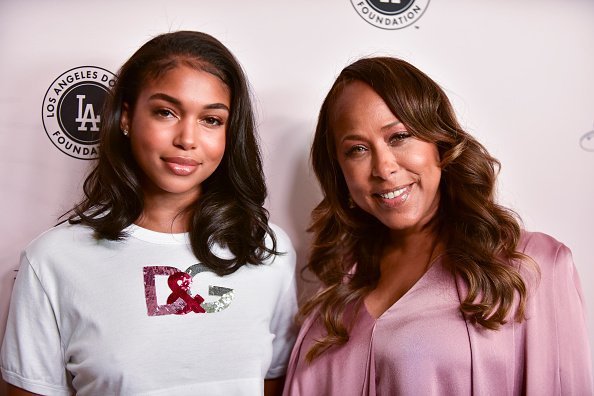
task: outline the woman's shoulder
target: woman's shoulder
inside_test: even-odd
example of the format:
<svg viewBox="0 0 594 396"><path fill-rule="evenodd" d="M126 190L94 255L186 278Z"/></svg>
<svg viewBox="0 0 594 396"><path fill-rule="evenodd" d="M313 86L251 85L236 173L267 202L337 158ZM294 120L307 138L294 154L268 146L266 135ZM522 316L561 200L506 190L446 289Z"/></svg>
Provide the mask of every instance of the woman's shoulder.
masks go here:
<svg viewBox="0 0 594 396"><path fill-rule="evenodd" d="M550 254L559 251L560 249L567 248L564 243L561 242L554 237L545 233L522 230L520 241L517 249L529 255L530 253L545 254Z"/></svg>
<svg viewBox="0 0 594 396"><path fill-rule="evenodd" d="M93 240L93 230L89 227L78 224L71 224L65 221L41 233L28 244L24 250L29 254L38 254L44 252L59 251L63 249L65 245L80 244L86 241Z"/></svg>
<svg viewBox="0 0 594 396"><path fill-rule="evenodd" d="M270 229L274 235L276 242L276 250L279 254L272 255L267 262L275 266L280 266L293 273L296 265L296 253L291 240L287 233L279 226L270 222L269 224ZM266 246L270 248L272 247L272 243L270 235L266 235Z"/></svg>
<svg viewBox="0 0 594 396"><path fill-rule="evenodd" d="M532 232L523 230L519 245L518 250L530 257L536 264L544 275L549 272L567 271L573 271L573 261L571 251L566 245L550 235L540 232Z"/></svg>
<svg viewBox="0 0 594 396"><path fill-rule="evenodd" d="M273 223L269 223L269 227L274 234L278 246L277 250L278 249L286 248L285 249L293 250L292 242L290 238L283 228Z"/></svg>

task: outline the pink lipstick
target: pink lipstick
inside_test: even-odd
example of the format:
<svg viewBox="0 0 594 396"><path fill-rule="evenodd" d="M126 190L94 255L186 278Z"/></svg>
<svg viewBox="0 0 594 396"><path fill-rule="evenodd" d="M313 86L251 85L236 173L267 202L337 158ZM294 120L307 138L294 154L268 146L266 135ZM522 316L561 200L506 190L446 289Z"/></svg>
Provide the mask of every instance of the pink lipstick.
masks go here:
<svg viewBox="0 0 594 396"><path fill-rule="evenodd" d="M163 160L171 171L173 173L180 176L186 176L192 174L197 168L200 163L195 160L190 158L184 157L164 157Z"/></svg>

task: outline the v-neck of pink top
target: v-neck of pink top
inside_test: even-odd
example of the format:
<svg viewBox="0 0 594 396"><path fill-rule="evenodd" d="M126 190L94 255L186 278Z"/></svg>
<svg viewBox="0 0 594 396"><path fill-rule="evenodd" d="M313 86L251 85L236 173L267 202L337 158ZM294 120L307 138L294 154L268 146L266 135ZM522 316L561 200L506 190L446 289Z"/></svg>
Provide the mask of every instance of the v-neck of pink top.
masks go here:
<svg viewBox="0 0 594 396"><path fill-rule="evenodd" d="M374 395L378 394L403 395L469 395L471 391L471 351L466 324L459 310L460 303L454 278L439 258L420 279L396 302L376 319L371 316L363 304L349 333L349 341L344 345L327 350L310 364L305 362L304 357L316 340L321 338L325 331L319 322L312 323L300 346L292 389L294 394L315 395ZM345 313L348 322L355 313L353 307L348 307Z"/></svg>

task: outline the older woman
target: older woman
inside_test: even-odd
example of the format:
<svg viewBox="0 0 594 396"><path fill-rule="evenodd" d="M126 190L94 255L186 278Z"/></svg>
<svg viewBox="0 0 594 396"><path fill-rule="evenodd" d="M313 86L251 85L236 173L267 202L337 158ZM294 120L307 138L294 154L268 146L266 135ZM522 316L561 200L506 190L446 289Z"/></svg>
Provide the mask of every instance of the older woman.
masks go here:
<svg viewBox="0 0 594 396"><path fill-rule="evenodd" d="M313 246L308 265L325 286L300 311L305 320L292 355L285 390L285 395L339 395L412 394L416 395L523 394L592 394L593 388L582 293L569 248L546 234L523 231L514 212L497 204L494 198L496 175L499 164L482 145L460 127L448 98L438 85L417 68L399 59L378 57L358 60L343 70L322 105L312 150L313 166L325 196L312 215Z"/></svg>

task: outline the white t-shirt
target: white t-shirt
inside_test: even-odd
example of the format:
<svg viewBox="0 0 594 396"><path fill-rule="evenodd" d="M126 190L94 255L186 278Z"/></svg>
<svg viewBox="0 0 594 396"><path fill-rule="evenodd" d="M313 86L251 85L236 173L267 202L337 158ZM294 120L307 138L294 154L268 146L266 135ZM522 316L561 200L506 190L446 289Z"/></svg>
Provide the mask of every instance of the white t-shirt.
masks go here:
<svg viewBox="0 0 594 396"><path fill-rule="evenodd" d="M87 226L63 224L44 233L30 244L24 252L13 291L9 316L1 354L1 369L4 380L16 386L39 394L120 395L253 395L263 394L263 379L283 376L294 339L293 317L297 310L295 280L295 252L287 235L278 227L272 226L278 241L277 250L286 254L272 258L263 265L245 265L232 274L221 278L201 265L191 251L187 234L167 234L150 231L133 225L126 230L130 236L122 241L96 240ZM230 251L215 246L214 253L220 257L229 257Z"/></svg>

